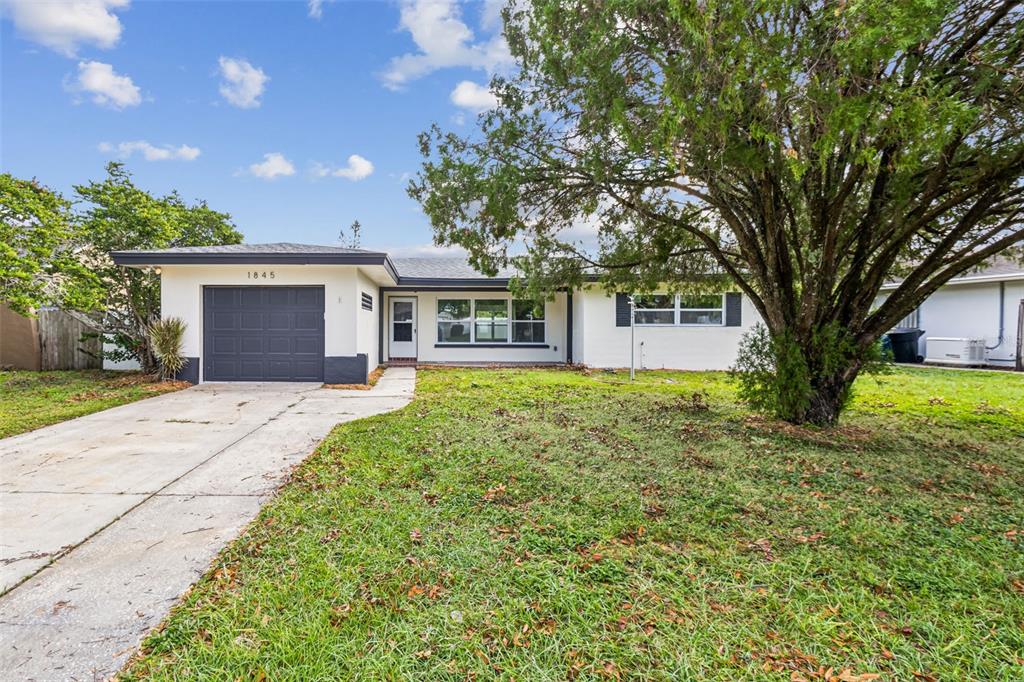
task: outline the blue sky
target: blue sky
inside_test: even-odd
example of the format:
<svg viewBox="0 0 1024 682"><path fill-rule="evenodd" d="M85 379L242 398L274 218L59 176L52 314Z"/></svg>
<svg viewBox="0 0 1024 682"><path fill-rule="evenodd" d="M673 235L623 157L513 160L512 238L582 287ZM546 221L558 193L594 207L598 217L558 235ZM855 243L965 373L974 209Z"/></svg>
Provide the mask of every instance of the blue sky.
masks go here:
<svg viewBox="0 0 1024 682"><path fill-rule="evenodd" d="M404 0L400 2L286 1L273 2L80 0L77 4L44 0L1 0L2 94L0 129L0 167L19 177L33 177L70 196L72 184L103 177L103 166L109 159L124 159L140 186L159 195L176 188L188 199L205 198L213 208L230 213L248 241L336 242L338 230L357 219L363 224L363 245L406 253L431 253L431 230L418 205L405 194L405 185L421 164L415 136L435 121L450 129L469 131L476 115L494 101L485 88L491 74L510 66L495 3L454 4L445 0Z"/></svg>

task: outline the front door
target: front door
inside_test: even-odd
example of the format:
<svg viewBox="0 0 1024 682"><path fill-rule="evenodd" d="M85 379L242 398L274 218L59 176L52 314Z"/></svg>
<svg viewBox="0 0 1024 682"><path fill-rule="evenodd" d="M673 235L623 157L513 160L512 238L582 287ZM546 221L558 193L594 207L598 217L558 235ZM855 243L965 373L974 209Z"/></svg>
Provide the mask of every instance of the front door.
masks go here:
<svg viewBox="0 0 1024 682"><path fill-rule="evenodd" d="M390 298L389 359L408 358L413 359L417 357L416 330L416 298Z"/></svg>

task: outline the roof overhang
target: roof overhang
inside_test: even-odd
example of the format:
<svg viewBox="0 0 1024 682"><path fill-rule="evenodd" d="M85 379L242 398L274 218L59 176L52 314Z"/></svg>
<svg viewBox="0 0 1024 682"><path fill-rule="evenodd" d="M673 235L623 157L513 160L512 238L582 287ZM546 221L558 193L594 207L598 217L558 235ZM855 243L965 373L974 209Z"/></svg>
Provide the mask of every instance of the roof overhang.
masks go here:
<svg viewBox="0 0 1024 682"><path fill-rule="evenodd" d="M352 254L303 253L187 253L132 251L117 251L109 253L116 264L129 267L181 265L248 265L252 264L267 265L326 265L383 266L393 281L399 283L399 276L387 253L379 252Z"/></svg>
<svg viewBox="0 0 1024 682"><path fill-rule="evenodd" d="M996 283L1006 281L1017 281L1024 280L1024 271L1019 272L987 275L978 275L954 278L946 282L941 286L949 286L973 284L988 283ZM890 282L882 285L881 290L886 291L896 290L903 282Z"/></svg>

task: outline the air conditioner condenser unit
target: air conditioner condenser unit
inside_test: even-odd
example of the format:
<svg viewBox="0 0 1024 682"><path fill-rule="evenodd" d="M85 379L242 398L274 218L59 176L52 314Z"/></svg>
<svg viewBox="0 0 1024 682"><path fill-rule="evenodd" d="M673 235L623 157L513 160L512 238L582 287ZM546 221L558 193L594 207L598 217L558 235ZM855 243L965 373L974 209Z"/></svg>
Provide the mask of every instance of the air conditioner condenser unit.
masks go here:
<svg viewBox="0 0 1024 682"><path fill-rule="evenodd" d="M925 361L929 363L957 365L984 365L986 361L985 339L978 338L927 337L926 342L927 355Z"/></svg>

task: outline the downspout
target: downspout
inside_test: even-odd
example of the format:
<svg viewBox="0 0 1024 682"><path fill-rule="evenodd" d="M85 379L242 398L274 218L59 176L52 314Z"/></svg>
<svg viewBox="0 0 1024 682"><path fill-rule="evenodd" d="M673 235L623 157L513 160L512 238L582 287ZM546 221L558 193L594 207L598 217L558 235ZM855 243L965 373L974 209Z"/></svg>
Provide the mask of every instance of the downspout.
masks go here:
<svg viewBox="0 0 1024 682"><path fill-rule="evenodd" d="M1001 346L1004 342L1005 324L1005 282L1001 281L999 285L999 329L997 343L993 346L990 347L986 346L986 350L994 350Z"/></svg>
<svg viewBox="0 0 1024 682"><path fill-rule="evenodd" d="M566 312L567 321L566 330L566 357L568 366L573 364L573 347L574 339L573 316L573 294L570 288L566 295L567 299Z"/></svg>

